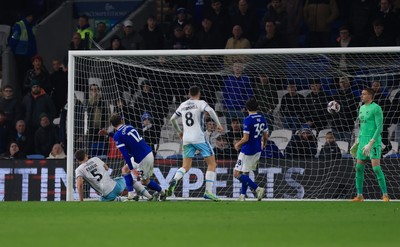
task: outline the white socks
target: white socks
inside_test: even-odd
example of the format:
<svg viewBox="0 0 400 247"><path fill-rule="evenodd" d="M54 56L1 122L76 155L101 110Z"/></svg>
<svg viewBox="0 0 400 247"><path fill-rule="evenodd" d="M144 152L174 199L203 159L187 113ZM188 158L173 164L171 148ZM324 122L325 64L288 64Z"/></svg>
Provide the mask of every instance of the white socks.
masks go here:
<svg viewBox="0 0 400 247"><path fill-rule="evenodd" d="M152 196L144 187L140 182L135 182L133 186L134 186L135 190L139 192L137 193L140 195L142 195L149 199L153 197Z"/></svg>
<svg viewBox="0 0 400 247"><path fill-rule="evenodd" d="M214 182L216 178L216 173L213 171L208 171L207 169L205 176L206 186L205 191L209 193L212 193L213 185Z"/></svg>
<svg viewBox="0 0 400 247"><path fill-rule="evenodd" d="M178 181L177 182L183 177L186 172L186 170L182 167L178 169L174 176L174 180Z"/></svg>

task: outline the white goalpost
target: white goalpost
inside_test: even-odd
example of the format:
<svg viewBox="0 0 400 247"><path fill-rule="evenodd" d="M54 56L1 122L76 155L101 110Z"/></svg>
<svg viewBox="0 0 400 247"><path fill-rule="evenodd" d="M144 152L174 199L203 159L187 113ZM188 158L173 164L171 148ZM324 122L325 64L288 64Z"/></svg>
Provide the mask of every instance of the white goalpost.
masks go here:
<svg viewBox="0 0 400 247"><path fill-rule="evenodd" d="M349 155L349 150L357 135L357 111L360 104L360 93L363 88L380 85L385 104L383 108L385 117L384 128L382 167L386 177L389 194L393 199L400 199L400 174L398 149L400 130L398 126L400 85L400 47L370 47L362 48L251 49L219 50L168 50L146 51L137 50L113 51L69 51L68 68L67 155L67 184L66 201L77 200L74 170L78 167L73 155L76 150L85 149L90 156L98 156L110 166L110 174L114 177L119 176L124 162L111 137L97 135L100 128L112 132L108 120L112 113L121 114L126 122L138 129L155 152L154 179L164 188L168 188L168 183L182 163L182 145L168 120L180 103L186 99L190 85L199 85L202 91L202 96L216 111L225 128L224 133L214 133L212 123L205 119L205 129L211 145L216 148L217 165L217 180L214 185L214 191L218 196L231 200L239 196L240 184L231 174L238 154L232 148L233 143L242 133L240 129L236 131L235 122L241 123L245 116L244 103L248 98L255 97L259 103L261 112L266 116L270 133L271 142L263 153L257 170L249 175L266 189L266 199L349 199L355 195L354 159ZM178 198L201 198L204 192L204 177L206 166L200 154L194 160L192 169L186 174L178 186L174 195ZM372 169L368 165L365 173L364 194L367 199L380 199L379 187ZM340 152L335 154L325 154L328 147L325 137L330 131L335 138ZM299 144L291 140L305 132L311 132L308 138ZM86 184L85 197L89 199L98 198L97 194ZM329 101L336 101L340 106L340 111L327 111ZM253 195L249 190L247 196L252 199Z"/></svg>

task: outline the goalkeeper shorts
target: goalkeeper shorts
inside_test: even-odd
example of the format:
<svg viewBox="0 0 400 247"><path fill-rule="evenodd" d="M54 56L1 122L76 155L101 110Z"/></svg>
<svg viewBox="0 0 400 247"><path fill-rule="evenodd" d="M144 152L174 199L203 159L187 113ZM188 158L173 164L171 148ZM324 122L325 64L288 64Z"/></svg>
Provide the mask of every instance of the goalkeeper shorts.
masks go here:
<svg viewBox="0 0 400 247"><path fill-rule="evenodd" d="M375 159L381 159L382 146L382 142L380 141L378 141L374 143L370 153L370 156L368 157L363 154L362 148L366 145L368 144L372 137L359 137L359 146L357 152L356 159L362 160Z"/></svg>

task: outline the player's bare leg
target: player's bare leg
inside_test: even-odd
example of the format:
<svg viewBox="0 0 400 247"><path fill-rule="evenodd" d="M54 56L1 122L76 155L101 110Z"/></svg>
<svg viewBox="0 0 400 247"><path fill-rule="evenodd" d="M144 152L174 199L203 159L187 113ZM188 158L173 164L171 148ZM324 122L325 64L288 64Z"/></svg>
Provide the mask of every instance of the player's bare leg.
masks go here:
<svg viewBox="0 0 400 247"><path fill-rule="evenodd" d="M177 170L175 174L173 179L171 180L169 184L169 188L166 191L166 195L167 197L172 195L174 193L176 186L179 181L190 168L191 168L192 164L192 158L183 158L183 162L182 167Z"/></svg>

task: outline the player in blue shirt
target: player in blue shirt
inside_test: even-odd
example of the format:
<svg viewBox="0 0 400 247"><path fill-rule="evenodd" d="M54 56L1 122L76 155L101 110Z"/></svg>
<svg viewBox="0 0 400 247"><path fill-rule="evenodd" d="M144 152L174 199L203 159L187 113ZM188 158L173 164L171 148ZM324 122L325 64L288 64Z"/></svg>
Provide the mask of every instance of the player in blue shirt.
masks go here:
<svg viewBox="0 0 400 247"><path fill-rule="evenodd" d="M130 170L137 170L139 174L142 184L157 192L153 195L153 200L158 200L158 195L164 201L166 197L165 192L157 183L149 179L153 175L154 157L151 147L144 141L143 137L141 137L136 129L129 125L125 125L120 115L115 114L110 117L110 122L116 131L113 137L117 147L122 154ZM129 191L133 191L133 180L131 174L124 174L124 176L128 190Z"/></svg>
<svg viewBox="0 0 400 247"><path fill-rule="evenodd" d="M234 177L238 179L242 184L241 194L240 194L239 200L244 202L247 191L248 185L256 192L258 201L259 201L264 197L265 189L258 186L248 175L249 172L256 169L262 151L267 143L268 137L268 127L265 118L257 112L258 106L256 99L252 98L246 101L246 108L249 114L243 121L243 136L241 140L235 144L235 149L240 152L238 156L238 159L234 169Z"/></svg>

